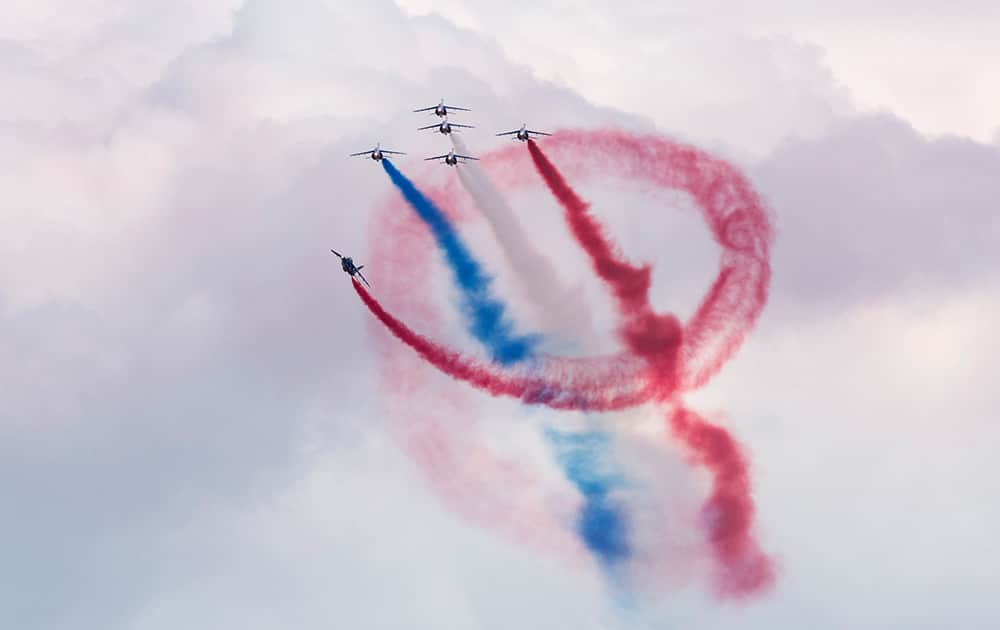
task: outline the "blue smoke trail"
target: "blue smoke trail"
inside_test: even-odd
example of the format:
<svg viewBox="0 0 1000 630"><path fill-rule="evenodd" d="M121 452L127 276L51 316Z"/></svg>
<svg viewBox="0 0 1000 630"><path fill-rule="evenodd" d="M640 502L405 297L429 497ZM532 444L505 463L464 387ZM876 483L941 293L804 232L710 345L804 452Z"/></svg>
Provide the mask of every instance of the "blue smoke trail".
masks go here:
<svg viewBox="0 0 1000 630"><path fill-rule="evenodd" d="M513 324L505 317L505 305L489 293L491 279L471 254L442 211L427 198L387 159L382 159L383 168L408 202L431 231L452 270L463 299L462 305L471 333L490 353L494 361L504 366L532 359L542 338L537 335L515 335ZM629 556L627 521L623 511L610 497L610 492L622 482L609 468L610 435L600 432L569 433L547 428L545 433L567 478L575 485L584 497L584 503L578 516L577 531L586 546L609 568Z"/></svg>
<svg viewBox="0 0 1000 630"><path fill-rule="evenodd" d="M504 303L492 296L489 290L491 279L471 254L441 210L420 192L409 179L400 173L388 159L383 159L382 164L388 176L431 231L453 272L456 283L461 291L462 307L467 319L470 333L485 346L494 361L502 365L510 365L530 358L541 339L536 335L515 335L513 325L506 317Z"/></svg>
<svg viewBox="0 0 1000 630"><path fill-rule="evenodd" d="M606 454L610 449L610 437L607 433L596 431L569 434L548 427L545 431L546 437L555 450L556 456L568 479L575 484L585 500L577 520L577 532L588 548L598 556L608 569L631 555L628 540L628 524L621 508L611 496L611 491L624 484L621 476L613 470L610 459Z"/></svg>

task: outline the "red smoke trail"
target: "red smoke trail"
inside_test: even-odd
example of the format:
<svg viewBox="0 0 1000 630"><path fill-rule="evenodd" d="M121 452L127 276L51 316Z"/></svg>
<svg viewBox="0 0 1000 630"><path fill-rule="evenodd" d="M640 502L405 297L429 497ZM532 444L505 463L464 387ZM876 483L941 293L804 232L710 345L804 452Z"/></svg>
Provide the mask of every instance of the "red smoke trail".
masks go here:
<svg viewBox="0 0 1000 630"><path fill-rule="evenodd" d="M651 398L651 389L644 387L619 393L619 383L603 383L589 379L565 382L492 370L484 365L468 359L459 353L444 347L417 333L387 312L358 281L351 279L354 288L364 303L392 334L414 350L427 361L453 378L467 382L493 396L514 397L528 404L541 404L555 409L589 411L614 411L637 406Z"/></svg>
<svg viewBox="0 0 1000 630"><path fill-rule="evenodd" d="M481 527L491 529L528 548L554 556L573 567L585 568L590 560L578 538L564 526L574 507L572 500L535 470L532 461L499 453L485 437L478 408L480 400L472 388L456 387L450 378L442 378L420 356L394 338L376 318L370 316L367 323L375 341L382 391L379 401L385 408L386 428L401 450L409 456L420 476L440 501L456 514ZM383 304L391 305L393 313L434 336L445 334L429 283L433 279L437 253L426 229L395 193L376 208L368 229L370 259L380 262L371 269ZM434 196L437 204L449 211L462 207L451 193ZM464 217L460 215L451 218L460 223Z"/></svg>
<svg viewBox="0 0 1000 630"><path fill-rule="evenodd" d="M658 315L651 309L648 298L650 283L650 268L633 266L621 257L604 233L604 229L588 212L589 205L578 196L532 140L527 140L533 161L549 187L565 209L565 216L574 235L591 258L593 266L598 275L610 285L618 301L618 307L624 323L620 330L624 342L632 353L646 360L655 371L660 399L667 399L676 389L676 362L681 340L681 325L672 314Z"/></svg>
<svg viewBox="0 0 1000 630"><path fill-rule="evenodd" d="M658 371L662 376L676 371L682 375L680 384L663 387L664 391L685 390L701 386L715 374L729 356L736 351L765 304L770 271L768 257L771 236L765 210L745 178L732 167L692 148L653 136L636 138L613 130L560 133L546 142L546 149L559 157L561 164L574 179L618 177L630 183L687 192L699 205L708 226L723 250L719 275L681 335L679 354ZM689 445L695 458L713 471L713 492L704 507L704 518L711 531L712 548L721 570L716 584L722 595L750 594L772 582L773 574L767 560L748 533L752 516L746 461L728 433L683 410L670 417L669 427ZM530 187L534 170L513 147L483 158L487 166L496 164L498 180L507 187ZM401 250L394 247L378 247L384 266L396 268L392 280L398 285L396 293L410 295L405 304L409 320L413 315L412 299L419 299L418 313L431 305L410 292L422 277L411 264L391 264ZM648 358L658 345L665 346L670 339L655 340L657 324L654 313L651 330L632 330L631 341L654 339L649 347L630 342L630 349ZM386 243L383 233L373 243ZM626 262L624 272L637 269ZM604 274L622 271L611 266ZM611 255L615 251L604 238Z"/></svg>
<svg viewBox="0 0 1000 630"><path fill-rule="evenodd" d="M719 272L712 286L693 315L685 324L679 352L679 388L685 390L697 389L707 383L736 352L760 315L766 302L771 272L769 260L772 232L766 208L745 176L733 166L695 148L656 135L633 135L617 130L564 130L545 140L545 153L558 159L561 171L578 183L616 179L634 187L685 192L695 202L712 236L722 249ZM510 190L530 188L537 184L537 170L517 142L484 156L480 162L500 189ZM444 197L453 198L457 184L453 178L441 190Z"/></svg>
<svg viewBox="0 0 1000 630"><path fill-rule="evenodd" d="M748 463L737 442L725 429L711 424L693 411L681 407L674 410L669 419L670 428L692 451L696 460L713 472L712 491L702 510L715 558L721 569L716 576L716 592L725 597L740 597L754 594L772 586L776 574L770 559L760 548L751 531L754 512Z"/></svg>
<svg viewBox="0 0 1000 630"><path fill-rule="evenodd" d="M654 188L686 192L696 202L711 233L722 249L719 274L691 319L685 325L680 350L680 388L688 390L701 387L713 377L740 346L766 304L770 275L769 255L773 236L766 208L747 179L735 167L693 147L676 143L662 137L633 135L618 130L574 131L561 132L546 140L546 151L558 154L564 169L576 179L617 177L634 184L645 184ZM648 267L636 267L621 259L617 250L585 211L587 204L576 196L533 141L528 141L532 161L539 172L547 162L549 168L543 174L549 187L572 193L560 199L582 210L569 225L591 256L595 269L607 282L609 274L617 279L616 297L627 299L648 287ZM523 173L517 172L514 183L519 184Z"/></svg>
<svg viewBox="0 0 1000 630"><path fill-rule="evenodd" d="M747 462L734 438L725 430L709 423L693 412L681 408L671 415L668 426L713 476L713 490L703 509L714 555L721 568L716 581L718 592L724 596L749 595L773 584L774 573L769 559L760 549L752 535L753 504ZM590 257L595 271L610 287L616 298L624 323L621 334L626 345L637 355L650 361L660 394L665 398L675 393L677 388L675 371L681 334L676 318L654 314L649 301L650 267L635 267L624 259L605 234L603 226L589 213L589 205L579 197L534 141L528 140L528 147L536 168L564 209L566 219L575 237ZM725 266L693 320L697 334L704 335L713 328L712 317L718 317L718 304L725 303L723 289L732 271ZM712 195L693 195L699 200L711 199Z"/></svg>

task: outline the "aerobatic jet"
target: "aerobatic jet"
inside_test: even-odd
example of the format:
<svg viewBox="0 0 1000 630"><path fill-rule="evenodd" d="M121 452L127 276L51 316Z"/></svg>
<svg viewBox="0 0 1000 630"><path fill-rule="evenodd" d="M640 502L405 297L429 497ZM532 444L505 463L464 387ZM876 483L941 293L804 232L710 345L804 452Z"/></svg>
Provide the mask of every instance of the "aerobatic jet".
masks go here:
<svg viewBox="0 0 1000 630"><path fill-rule="evenodd" d="M450 134L454 128L473 128L473 126L454 123L450 123L446 118L442 122L419 128L417 129L420 130L436 129L440 134Z"/></svg>
<svg viewBox="0 0 1000 630"><path fill-rule="evenodd" d="M361 272L365 265L355 266L352 258L343 256L334 250L332 248L330 251L339 257L342 263L342 270L347 273L352 277L356 275L370 288L371 288L369 284Z"/></svg>
<svg viewBox="0 0 1000 630"><path fill-rule="evenodd" d="M524 123L519 130L510 131L498 133L495 135L500 136L515 135L516 140L525 141L529 139L530 135L545 136L549 136L552 134L528 129Z"/></svg>
<svg viewBox="0 0 1000 630"><path fill-rule="evenodd" d="M448 154L426 158L425 161L441 159L443 158L443 163L452 166L456 166L459 162L459 160L478 160L478 158L456 154L454 150L451 150Z"/></svg>
<svg viewBox="0 0 1000 630"><path fill-rule="evenodd" d="M446 117L450 110L461 111L471 111L470 109L445 105L443 97L437 105L415 110L413 113L430 112L439 117Z"/></svg>
<svg viewBox="0 0 1000 630"><path fill-rule="evenodd" d="M352 154L348 157L368 156L375 161L381 161L385 155L405 155L405 153L382 149L381 150L380 143L377 143L373 149Z"/></svg>

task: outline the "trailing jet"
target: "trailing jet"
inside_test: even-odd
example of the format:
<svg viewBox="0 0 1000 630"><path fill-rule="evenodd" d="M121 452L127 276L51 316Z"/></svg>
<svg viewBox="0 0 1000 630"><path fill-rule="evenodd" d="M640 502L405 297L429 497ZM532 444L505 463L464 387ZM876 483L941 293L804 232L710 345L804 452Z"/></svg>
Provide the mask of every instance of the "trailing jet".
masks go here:
<svg viewBox="0 0 1000 630"><path fill-rule="evenodd" d="M348 157L368 156L375 161L379 161L383 159L384 155L388 154L391 155L405 155L405 153L382 149L381 150L380 143L377 143L373 149L352 154Z"/></svg>
<svg viewBox="0 0 1000 630"><path fill-rule="evenodd" d="M434 106L413 110L414 113L431 112L439 117L446 117L450 110L461 111L471 111L470 109L445 105L443 97L438 104Z"/></svg>
<svg viewBox="0 0 1000 630"><path fill-rule="evenodd" d="M351 258L343 256L334 250L332 248L330 251L339 257L342 263L342 270L350 275L353 278L356 274L370 289L371 287L361 272L365 265L356 266Z"/></svg>
<svg viewBox="0 0 1000 630"><path fill-rule="evenodd" d="M442 134L450 134L454 128L474 128L473 126L454 123L450 123L446 118L442 122L419 128L417 129L420 130L436 129Z"/></svg>
<svg viewBox="0 0 1000 630"><path fill-rule="evenodd" d="M524 123L519 130L497 133L496 136L504 136L516 134L515 139L522 141L528 140L532 134L539 136L549 136L552 134L528 129Z"/></svg>
<svg viewBox="0 0 1000 630"><path fill-rule="evenodd" d="M459 162L459 160L478 160L478 158L456 154L454 150L451 150L448 154L426 158L425 161L441 159L443 158L443 163L452 166L456 166Z"/></svg>

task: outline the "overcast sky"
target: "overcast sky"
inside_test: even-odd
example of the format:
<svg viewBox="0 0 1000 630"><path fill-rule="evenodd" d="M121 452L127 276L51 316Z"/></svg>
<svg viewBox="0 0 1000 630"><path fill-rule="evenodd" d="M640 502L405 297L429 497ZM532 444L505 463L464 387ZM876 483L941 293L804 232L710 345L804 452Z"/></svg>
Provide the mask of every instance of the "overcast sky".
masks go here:
<svg viewBox="0 0 1000 630"><path fill-rule="evenodd" d="M0 15L0 488L0 627L21 629L314 628L994 628L1000 626L998 423L1000 348L1000 8L996 2L755 2L659 2L232 0L7 0ZM380 168L344 157L377 141L412 154L399 164L406 171L445 142L413 131L424 119L409 111L442 98L472 108L467 144L480 153L504 145L492 132L528 123L539 128L622 126L691 142L739 164L769 204L777 227L771 300L745 347L691 404L726 420L752 457L760 543L778 559L776 588L748 602L719 604L703 574L668 566L664 583L638 591L628 606L592 558L571 558L460 513L398 440L405 413L384 398L371 320L327 250L346 250L378 274L368 222L392 190ZM711 276L717 252L698 223L623 190L586 187L627 251L675 275L654 272L654 304L685 316ZM477 411L476 439L510 457L559 501L574 501L534 428L551 416L490 401L428 373L425 377ZM636 443L622 450L624 466L658 452L664 496L649 497L646 518L672 536L670 506L698 495L700 480L673 448ZM568 278L580 273L578 253L563 234L545 244ZM490 484L473 487L477 497L497 510L529 489ZM543 197L513 196L532 230L559 225L530 211ZM433 296L443 311L451 302L442 280ZM492 252L479 225L469 238ZM487 256L506 287L501 258ZM610 207L626 198L637 210Z"/></svg>

